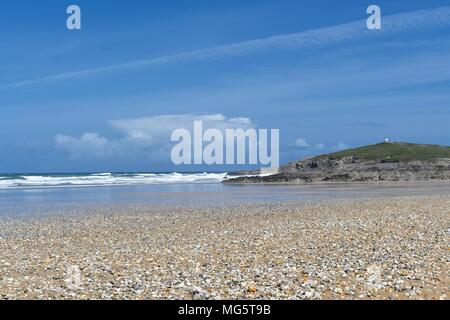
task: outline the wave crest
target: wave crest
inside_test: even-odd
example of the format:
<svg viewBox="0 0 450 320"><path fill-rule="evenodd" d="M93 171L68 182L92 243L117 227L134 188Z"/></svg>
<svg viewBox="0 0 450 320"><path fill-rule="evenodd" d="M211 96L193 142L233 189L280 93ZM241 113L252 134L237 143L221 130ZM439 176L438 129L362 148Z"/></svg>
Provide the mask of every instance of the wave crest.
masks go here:
<svg viewBox="0 0 450 320"><path fill-rule="evenodd" d="M115 174L111 173L95 173L97 174L75 175L20 175L8 177L0 177L0 189L21 188L58 187L108 186L121 185L133 185L183 183L217 183L223 181L227 175L226 173L132 173L119 173Z"/></svg>

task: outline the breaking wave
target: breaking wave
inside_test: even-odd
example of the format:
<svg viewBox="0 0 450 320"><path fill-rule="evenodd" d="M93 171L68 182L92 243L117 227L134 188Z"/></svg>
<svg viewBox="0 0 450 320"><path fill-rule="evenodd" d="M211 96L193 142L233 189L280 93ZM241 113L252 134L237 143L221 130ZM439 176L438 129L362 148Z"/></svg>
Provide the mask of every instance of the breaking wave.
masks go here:
<svg viewBox="0 0 450 320"><path fill-rule="evenodd" d="M228 174L225 173L97 173L93 174L51 175L8 175L0 176L0 189L21 188L58 187L73 186L71 187L94 186L134 185L182 183L218 183L224 180Z"/></svg>

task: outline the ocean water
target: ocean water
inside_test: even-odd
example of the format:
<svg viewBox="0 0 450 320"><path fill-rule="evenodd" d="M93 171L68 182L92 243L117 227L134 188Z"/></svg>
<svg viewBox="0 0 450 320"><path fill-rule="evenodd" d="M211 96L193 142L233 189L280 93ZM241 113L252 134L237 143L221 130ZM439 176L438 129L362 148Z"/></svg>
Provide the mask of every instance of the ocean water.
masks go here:
<svg viewBox="0 0 450 320"><path fill-rule="evenodd" d="M308 201L328 199L356 199L376 197L411 196L437 194L450 194L450 182L377 184L276 185L231 185L221 183L227 177L227 173L94 173L93 174L11 175L0 175L0 216L12 216L26 214L42 214L108 206L121 205L163 204L176 205L217 205L221 206L244 203L270 203L282 201Z"/></svg>
<svg viewBox="0 0 450 320"><path fill-rule="evenodd" d="M0 190L9 189L41 188L58 187L84 187L107 186L145 185L152 184L189 183L221 182L226 177L227 173L86 173L81 173L77 174L22 174L0 175Z"/></svg>
<svg viewBox="0 0 450 320"><path fill-rule="evenodd" d="M170 204L197 203L205 203L206 199L214 203L216 198L220 198L225 188L222 181L227 177L227 173L86 173L77 174L0 174L0 216L9 215L52 212L56 211L77 209L87 207L98 207L121 204L164 203ZM215 195L212 197L206 196L206 194Z"/></svg>

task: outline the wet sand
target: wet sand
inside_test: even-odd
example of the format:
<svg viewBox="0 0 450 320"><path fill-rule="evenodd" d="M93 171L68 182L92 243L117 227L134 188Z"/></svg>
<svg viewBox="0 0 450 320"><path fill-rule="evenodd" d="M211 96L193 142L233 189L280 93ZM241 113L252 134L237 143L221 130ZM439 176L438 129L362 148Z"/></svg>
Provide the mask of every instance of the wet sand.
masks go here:
<svg viewBox="0 0 450 320"><path fill-rule="evenodd" d="M66 212L76 212L87 209L109 207L118 205L123 206L163 206L213 206L226 207L231 205L271 203L291 201L304 202L320 200L357 199L367 198L450 194L450 181L434 181L432 182L401 182L320 184L300 185L273 185L249 184L231 185L219 183L182 184L88 187L54 187L24 188L5 190L0 190L0 216L37 215L60 214Z"/></svg>

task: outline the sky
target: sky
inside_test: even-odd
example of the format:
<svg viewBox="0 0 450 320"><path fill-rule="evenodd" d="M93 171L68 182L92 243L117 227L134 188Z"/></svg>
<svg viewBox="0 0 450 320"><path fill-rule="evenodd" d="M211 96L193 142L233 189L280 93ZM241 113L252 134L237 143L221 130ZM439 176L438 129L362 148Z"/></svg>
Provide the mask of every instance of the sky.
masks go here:
<svg viewBox="0 0 450 320"><path fill-rule="evenodd" d="M247 127L280 129L280 163L316 155L379 142L385 140L450 145L450 2L446 1L363 1L359 0L275 1L257 0L233 1L176 1L32 1L1 1L0 14L0 173L18 173L172 171L224 171L243 168L236 166L175 166L170 159L172 129L189 126L197 118L204 119L209 127L233 127L240 118ZM367 30L367 7L372 4L380 6L382 14L382 30ZM66 9L71 3L81 7L81 30L68 30Z"/></svg>

